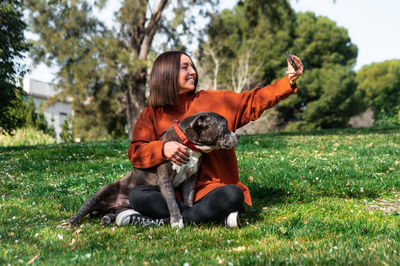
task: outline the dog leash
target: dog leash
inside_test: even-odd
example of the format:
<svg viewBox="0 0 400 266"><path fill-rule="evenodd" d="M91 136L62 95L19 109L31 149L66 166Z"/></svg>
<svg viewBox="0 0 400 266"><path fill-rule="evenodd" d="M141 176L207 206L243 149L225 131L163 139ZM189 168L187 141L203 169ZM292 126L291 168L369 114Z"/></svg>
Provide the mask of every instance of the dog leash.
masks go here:
<svg viewBox="0 0 400 266"><path fill-rule="evenodd" d="M188 140L186 136L180 128L177 121L175 121L173 125L173 127L175 131L179 137L183 142L183 144L194 151L200 151L200 150L196 148L194 144Z"/></svg>

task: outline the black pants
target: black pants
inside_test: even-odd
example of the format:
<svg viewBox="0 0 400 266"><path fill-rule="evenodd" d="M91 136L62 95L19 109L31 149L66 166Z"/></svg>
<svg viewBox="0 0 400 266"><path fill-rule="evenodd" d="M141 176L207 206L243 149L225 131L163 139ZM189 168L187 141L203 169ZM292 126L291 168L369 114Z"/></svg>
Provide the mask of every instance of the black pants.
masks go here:
<svg viewBox="0 0 400 266"><path fill-rule="evenodd" d="M243 192L237 185L225 185L225 186L217 188L211 191L199 201L194 204L192 208L177 200L177 203L181 212L185 223L193 223L197 224L207 222L218 222L222 221L227 217L229 213L241 210L243 208L244 196ZM129 200L132 208L144 215L152 218L165 219L168 221L170 216L166 202L160 191L159 187L149 186L138 186L130 191Z"/></svg>

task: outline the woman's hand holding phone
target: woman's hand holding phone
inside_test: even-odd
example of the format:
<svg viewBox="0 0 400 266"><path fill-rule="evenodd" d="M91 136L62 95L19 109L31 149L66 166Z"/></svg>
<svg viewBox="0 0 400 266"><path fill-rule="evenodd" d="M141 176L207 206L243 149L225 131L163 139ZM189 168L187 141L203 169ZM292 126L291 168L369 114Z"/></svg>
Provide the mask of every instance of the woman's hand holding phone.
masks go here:
<svg viewBox="0 0 400 266"><path fill-rule="evenodd" d="M291 55L287 50L286 52L287 59L288 65L288 69L287 73L289 78L289 81L291 85L295 84L298 78L302 75L303 71L303 65L301 61L301 59L294 55Z"/></svg>

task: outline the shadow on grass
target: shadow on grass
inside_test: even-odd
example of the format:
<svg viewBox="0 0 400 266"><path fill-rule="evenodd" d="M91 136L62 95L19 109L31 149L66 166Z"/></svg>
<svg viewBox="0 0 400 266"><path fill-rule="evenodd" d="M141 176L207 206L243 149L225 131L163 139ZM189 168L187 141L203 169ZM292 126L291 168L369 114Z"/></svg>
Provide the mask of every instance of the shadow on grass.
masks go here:
<svg viewBox="0 0 400 266"><path fill-rule="evenodd" d="M317 193L310 193L307 191L297 191L294 193L290 193L284 188L270 187L254 184L247 184L251 192L253 206L245 206L246 211L244 215L245 217L250 223L262 220L262 212L265 214L264 208L282 207L283 205L311 203L312 202L317 201L321 198L329 197L339 199L363 199L375 200L382 196L379 193L375 191L361 193L356 191L347 191L347 193L342 194L338 193L338 194L328 192L321 190Z"/></svg>
<svg viewBox="0 0 400 266"><path fill-rule="evenodd" d="M264 207L271 207L277 205L281 203L290 201L287 194L284 189L280 189L272 187L252 186L254 187L249 187L251 191L253 207L245 206L246 211L245 216L250 221L257 221L261 219L261 213Z"/></svg>

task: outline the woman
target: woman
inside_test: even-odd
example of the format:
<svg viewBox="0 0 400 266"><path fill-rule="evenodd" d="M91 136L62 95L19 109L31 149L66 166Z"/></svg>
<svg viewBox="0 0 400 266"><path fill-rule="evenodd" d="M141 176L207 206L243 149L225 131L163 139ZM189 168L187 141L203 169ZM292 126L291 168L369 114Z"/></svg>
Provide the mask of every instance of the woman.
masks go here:
<svg viewBox="0 0 400 266"><path fill-rule="evenodd" d="M150 168L168 160L178 165L185 163L188 159L187 147L177 142L159 141L161 134L171 126L174 120L182 121L185 117L201 111L217 112L228 120L229 129L233 131L260 117L264 110L273 106L281 100L297 91L296 82L303 72L303 67L299 58L293 55L293 60L297 67L297 71L288 63L288 76L268 86L238 93L230 91L203 91L195 92L198 81L198 73L190 57L185 53L177 51L170 51L159 55L153 64L150 80L150 95L148 105L141 113L133 130L132 141L129 146L128 153L132 165L137 168ZM243 207L243 202L252 205L249 189L240 182L237 161L234 149L227 150L216 150L203 155L196 183L196 189L193 208L186 206L177 200L185 223L220 222L224 221L228 227L238 227L238 213ZM157 187L139 186L131 191L129 198L131 205L135 211L129 210L118 215L117 224L133 223L142 225L155 224L167 224L169 220L169 214L166 203Z"/></svg>

